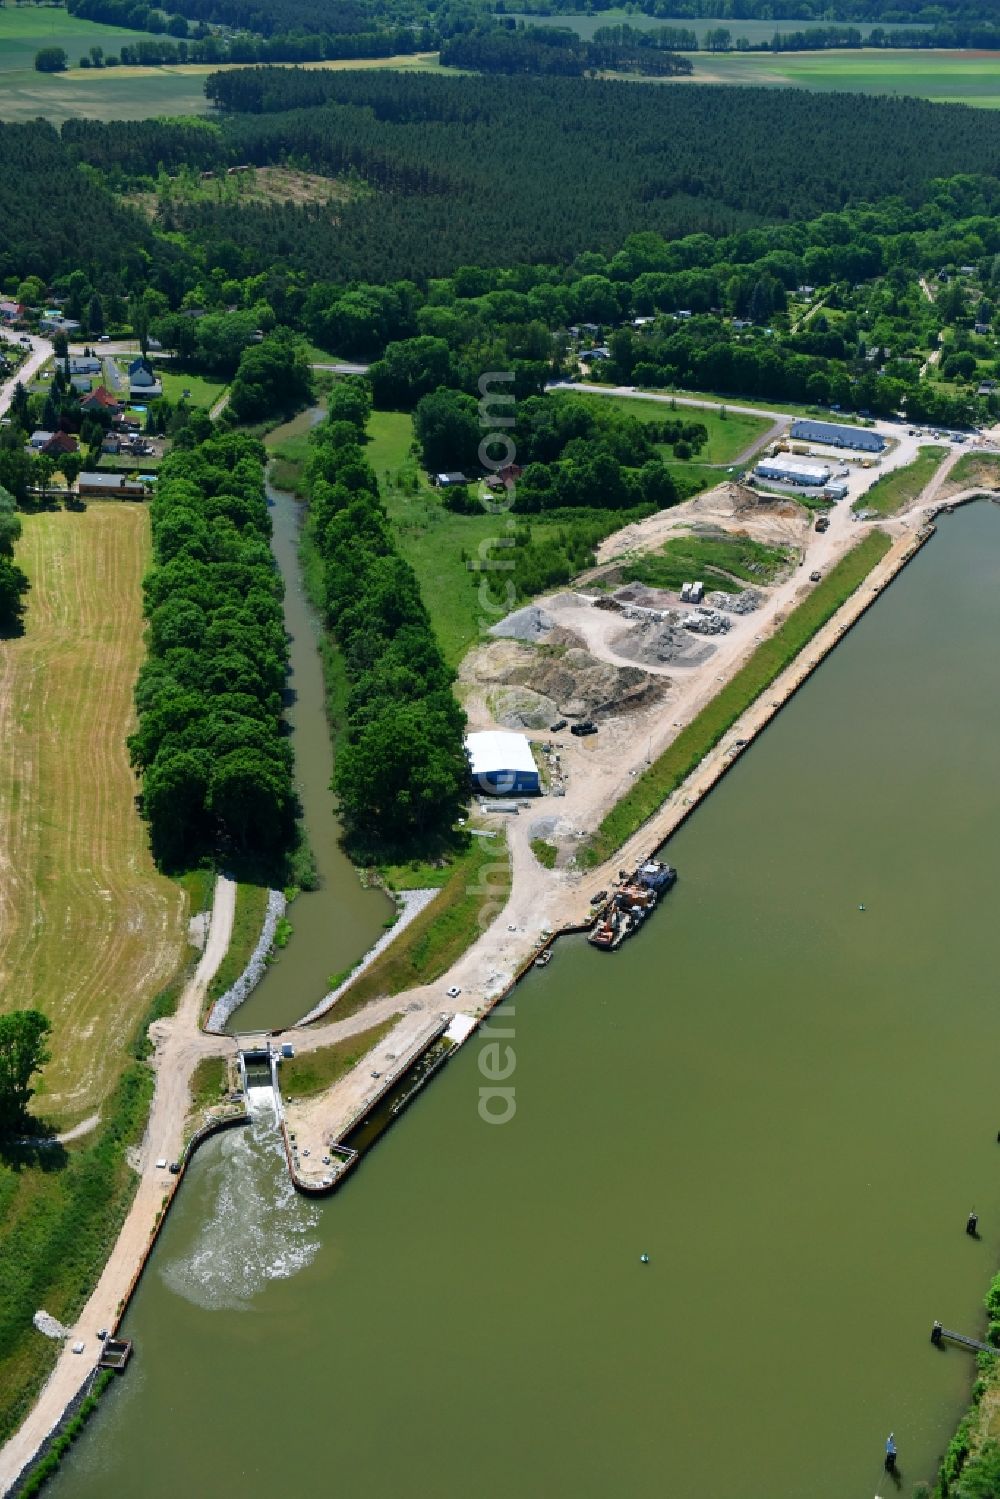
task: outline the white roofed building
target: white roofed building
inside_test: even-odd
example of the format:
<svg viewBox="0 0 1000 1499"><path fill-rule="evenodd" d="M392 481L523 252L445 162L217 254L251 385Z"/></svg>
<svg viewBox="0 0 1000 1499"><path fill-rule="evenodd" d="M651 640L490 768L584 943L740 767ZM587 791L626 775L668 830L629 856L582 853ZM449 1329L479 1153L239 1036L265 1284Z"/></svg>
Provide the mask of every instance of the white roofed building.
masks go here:
<svg viewBox="0 0 1000 1499"><path fill-rule="evenodd" d="M465 744L470 764L470 773L475 789L484 794L505 796L528 793L537 794L540 790L539 774L529 740L522 734L498 731L482 731L466 735Z"/></svg>
<svg viewBox="0 0 1000 1499"><path fill-rule="evenodd" d="M791 460L779 454L776 458L762 460L757 466L756 473L758 477L784 483L815 487L824 486L832 475L829 465Z"/></svg>

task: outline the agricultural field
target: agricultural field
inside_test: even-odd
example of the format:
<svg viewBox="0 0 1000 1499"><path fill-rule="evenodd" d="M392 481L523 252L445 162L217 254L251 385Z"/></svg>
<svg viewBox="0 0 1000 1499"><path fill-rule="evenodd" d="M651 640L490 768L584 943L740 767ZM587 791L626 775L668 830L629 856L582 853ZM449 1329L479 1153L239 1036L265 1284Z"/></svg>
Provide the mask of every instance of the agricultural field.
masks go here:
<svg viewBox="0 0 1000 1499"><path fill-rule="evenodd" d="M186 957L186 896L180 886L157 873L149 852L147 831L135 808L136 785L125 742L133 724L132 690L143 654L142 578L150 556L149 516L145 508L97 503L81 513L49 512L25 516L16 558L31 580L23 636L5 643L0 662L0 987L5 1007L39 1007L53 1020L52 1055L37 1094L38 1111L61 1127L72 1126L97 1111L114 1087L140 1018Z"/></svg>
<svg viewBox="0 0 1000 1499"><path fill-rule="evenodd" d="M60 46L66 50L71 68L94 46L100 46L105 53L117 54L123 44L149 39L148 33L86 20L70 15L63 7L18 4L15 8L8 5L0 6L0 76L33 68L35 53L45 46ZM6 94L7 79L2 77L2 87Z"/></svg>
<svg viewBox="0 0 1000 1499"><path fill-rule="evenodd" d="M47 75L33 71L34 44L11 71L0 73L0 120L12 123L27 121L43 116L57 126L69 118L84 117L107 121L209 113L209 106L204 95L204 81L209 73L225 70L225 66L203 64L82 70L72 65L66 73ZM373 59L346 60L304 64L305 68L357 69L375 66L411 70L437 69L436 53ZM80 38L80 53L94 44L117 50L100 39L106 34L117 38L117 48L137 35L122 28L110 28L82 21L77 25L92 28L94 35ZM75 45L55 36L38 43L61 45L69 52L71 64L76 62ZM0 6L0 56L5 50L4 22L9 12Z"/></svg>
<svg viewBox="0 0 1000 1499"><path fill-rule="evenodd" d="M952 102L990 108L1000 107L1000 53L948 50L828 50L823 52L692 55L695 69L692 81L762 86L796 86L815 90L910 95L941 103Z"/></svg>

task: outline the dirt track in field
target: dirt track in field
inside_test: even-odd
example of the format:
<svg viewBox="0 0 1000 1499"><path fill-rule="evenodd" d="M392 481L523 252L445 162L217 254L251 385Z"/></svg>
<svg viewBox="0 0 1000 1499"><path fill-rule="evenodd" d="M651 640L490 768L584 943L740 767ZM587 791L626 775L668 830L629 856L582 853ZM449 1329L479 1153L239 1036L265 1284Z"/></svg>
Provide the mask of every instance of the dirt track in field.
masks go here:
<svg viewBox="0 0 1000 1499"><path fill-rule="evenodd" d="M95 503L84 513L57 512L25 516L16 558L32 580L23 636L0 645L0 1004L5 1009L36 1005L53 1020L52 1054L37 1107L61 1126L71 1126L95 1111L113 1084L140 1014L174 974L185 951L184 894L155 871L148 849L147 831L135 808L136 784L124 742L134 723L132 693L143 650L141 581L149 556L149 516L144 507Z"/></svg>

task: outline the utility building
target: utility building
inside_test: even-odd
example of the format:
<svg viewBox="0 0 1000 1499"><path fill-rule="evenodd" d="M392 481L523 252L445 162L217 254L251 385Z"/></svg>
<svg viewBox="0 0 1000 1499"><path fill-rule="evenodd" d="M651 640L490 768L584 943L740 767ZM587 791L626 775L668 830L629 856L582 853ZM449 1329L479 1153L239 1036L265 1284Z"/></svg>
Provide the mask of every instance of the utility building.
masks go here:
<svg viewBox="0 0 1000 1499"><path fill-rule="evenodd" d="M793 421L790 436L795 440L809 441L835 447L848 448L870 453L882 453L886 447L886 440L874 430L850 425L805 419Z"/></svg>
<svg viewBox="0 0 1000 1499"><path fill-rule="evenodd" d="M509 732L485 731L466 735L465 746L469 758L471 779L476 790L489 795L509 796L515 793L537 794L540 790L539 775L533 756L529 740L523 735Z"/></svg>
<svg viewBox="0 0 1000 1499"><path fill-rule="evenodd" d="M822 487L830 479L831 471L828 465L791 460L780 454L773 458L762 460L757 466L755 472L758 477L788 484L811 487Z"/></svg>

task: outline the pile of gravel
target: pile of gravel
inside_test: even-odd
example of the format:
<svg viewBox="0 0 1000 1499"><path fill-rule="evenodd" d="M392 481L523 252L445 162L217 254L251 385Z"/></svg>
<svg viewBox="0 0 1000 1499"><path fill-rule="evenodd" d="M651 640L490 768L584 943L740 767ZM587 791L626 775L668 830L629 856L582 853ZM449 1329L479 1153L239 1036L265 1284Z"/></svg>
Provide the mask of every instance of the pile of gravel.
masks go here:
<svg viewBox="0 0 1000 1499"><path fill-rule="evenodd" d="M647 616L642 622L615 637L612 643L616 653L640 664L653 666L674 665L684 667L699 666L714 653L714 647L706 643L699 643L678 626L676 614L661 620Z"/></svg>
<svg viewBox="0 0 1000 1499"><path fill-rule="evenodd" d="M758 609L763 601L763 595L755 589L747 588L737 593L729 593L722 591L716 591L706 594L705 603L714 609L741 615L745 615Z"/></svg>
<svg viewBox="0 0 1000 1499"><path fill-rule="evenodd" d="M547 611L536 605L530 605L515 611L490 628L488 633L494 637L515 639L530 642L537 641L553 629L555 622L553 618Z"/></svg>
<svg viewBox="0 0 1000 1499"><path fill-rule="evenodd" d="M705 608L697 610L685 616L681 622L683 629L702 635L717 635L726 633L732 628L732 621L724 614L714 609Z"/></svg>

